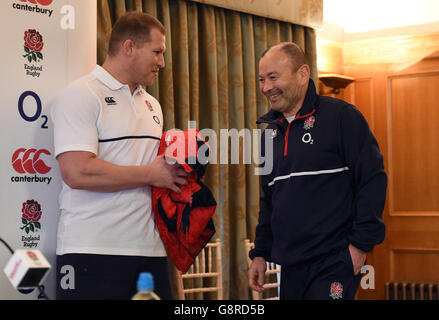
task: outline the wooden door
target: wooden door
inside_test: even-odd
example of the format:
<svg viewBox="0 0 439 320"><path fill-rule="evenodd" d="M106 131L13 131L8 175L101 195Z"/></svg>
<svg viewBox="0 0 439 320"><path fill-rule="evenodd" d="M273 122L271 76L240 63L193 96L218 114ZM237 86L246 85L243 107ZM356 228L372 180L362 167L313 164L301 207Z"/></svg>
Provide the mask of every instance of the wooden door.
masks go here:
<svg viewBox="0 0 439 320"><path fill-rule="evenodd" d="M389 74L384 72L358 77L344 92L344 98L357 106L367 120L378 141L383 156L388 177L388 192L383 218L386 225L386 237L384 242L376 247L367 257L367 264L373 267L375 272L375 289L359 289L357 299L385 299L385 282L402 280L417 281L439 281L439 58L434 61L430 59L400 72Z"/></svg>

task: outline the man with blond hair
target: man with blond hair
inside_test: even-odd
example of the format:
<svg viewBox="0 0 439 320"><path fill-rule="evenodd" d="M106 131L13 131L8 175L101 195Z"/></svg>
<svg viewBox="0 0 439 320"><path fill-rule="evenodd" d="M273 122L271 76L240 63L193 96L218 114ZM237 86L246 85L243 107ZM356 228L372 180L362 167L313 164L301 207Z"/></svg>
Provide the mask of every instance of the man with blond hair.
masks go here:
<svg viewBox="0 0 439 320"><path fill-rule="evenodd" d="M150 86L164 65L165 39L165 28L157 19L145 13L129 12L119 18L113 27L106 60L102 66L98 66L89 74L73 82L58 95L52 107L51 114L54 125L55 155L58 161L63 181L60 197L60 216L57 238L57 299L129 299L136 293L136 282L140 272L152 272L154 279L156 293L163 299L172 299L165 248L154 223L151 199L151 186L164 187L179 192L179 184L186 184L184 169L167 164L163 156L156 157L163 128L163 116L159 102L144 90L143 86ZM62 271L64 266L68 266L74 270L74 283L65 284Z"/></svg>

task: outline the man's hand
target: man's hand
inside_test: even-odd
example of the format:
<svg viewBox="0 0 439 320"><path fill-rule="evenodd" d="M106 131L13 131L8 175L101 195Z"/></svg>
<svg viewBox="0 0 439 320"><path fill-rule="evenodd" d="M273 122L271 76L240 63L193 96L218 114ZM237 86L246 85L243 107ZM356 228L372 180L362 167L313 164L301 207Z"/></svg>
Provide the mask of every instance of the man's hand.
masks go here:
<svg viewBox="0 0 439 320"><path fill-rule="evenodd" d="M167 188L177 192L181 191L178 185L188 184L185 178L189 176L177 163L172 165L167 163L163 155L157 157L153 162L148 165L138 166L140 165L125 166L117 165L95 157L97 156L91 152L77 151L68 151L57 156L63 181L73 189L79 189L103 192L111 192L147 186L147 185Z"/></svg>
<svg viewBox="0 0 439 320"><path fill-rule="evenodd" d="M353 269L354 275L358 275L360 273L361 269L365 262L366 258L366 253L350 244L349 245L349 250L351 257L354 269L354 271Z"/></svg>
<svg viewBox="0 0 439 320"><path fill-rule="evenodd" d="M263 286L265 282L266 260L262 257L255 257L252 262L249 269L248 274L249 287L254 290L260 293L264 292L264 288Z"/></svg>
<svg viewBox="0 0 439 320"><path fill-rule="evenodd" d="M182 168L180 164L176 163L171 165L166 160L164 155L159 155L149 166L148 174L150 175L150 185L157 187L167 188L175 192L182 192L178 186L179 185L183 185L187 184L187 180L184 178L190 175Z"/></svg>

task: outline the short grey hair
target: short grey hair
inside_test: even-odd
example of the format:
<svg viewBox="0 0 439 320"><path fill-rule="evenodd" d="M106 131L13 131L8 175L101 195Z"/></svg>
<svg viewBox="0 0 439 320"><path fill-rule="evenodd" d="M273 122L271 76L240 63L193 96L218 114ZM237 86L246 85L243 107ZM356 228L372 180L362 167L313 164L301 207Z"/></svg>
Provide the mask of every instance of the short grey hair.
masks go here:
<svg viewBox="0 0 439 320"><path fill-rule="evenodd" d="M296 72L303 64L309 65L307 59L307 58L303 50L296 44L292 42L282 42L280 43L275 45L268 48L262 53L261 58L265 56L267 52L275 48L279 48L279 50L281 50L287 55L291 62L293 67L293 72Z"/></svg>

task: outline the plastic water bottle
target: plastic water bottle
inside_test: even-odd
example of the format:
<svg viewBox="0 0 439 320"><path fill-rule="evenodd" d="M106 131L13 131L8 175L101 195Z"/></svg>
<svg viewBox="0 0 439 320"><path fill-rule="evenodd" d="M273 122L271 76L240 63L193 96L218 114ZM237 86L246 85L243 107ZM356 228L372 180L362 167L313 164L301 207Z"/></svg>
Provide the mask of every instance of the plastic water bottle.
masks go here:
<svg viewBox="0 0 439 320"><path fill-rule="evenodd" d="M133 296L132 300L161 300L157 294L153 292L154 288L154 282L152 274L148 272L142 272L144 273L140 273L137 283L137 288L138 292Z"/></svg>

